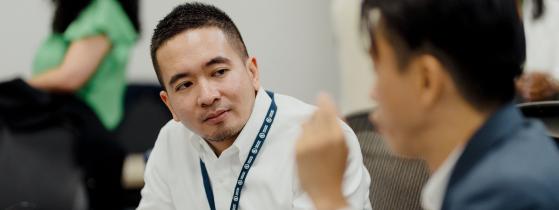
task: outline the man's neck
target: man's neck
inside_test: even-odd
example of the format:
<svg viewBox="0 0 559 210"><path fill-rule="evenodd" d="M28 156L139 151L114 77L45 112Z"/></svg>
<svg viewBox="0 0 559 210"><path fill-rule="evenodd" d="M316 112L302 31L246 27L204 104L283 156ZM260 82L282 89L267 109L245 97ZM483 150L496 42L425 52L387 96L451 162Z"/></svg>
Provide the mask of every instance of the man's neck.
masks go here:
<svg viewBox="0 0 559 210"><path fill-rule="evenodd" d="M222 153L224 151L232 145L235 141L238 135L235 136L221 141L211 141L205 140L216 155L219 158Z"/></svg>
<svg viewBox="0 0 559 210"><path fill-rule="evenodd" d="M212 150L213 150L217 157L220 157L221 153L231 146L239 136L240 132L239 133L233 136L222 141L211 141L205 140L210 146ZM257 89L256 88L254 97L255 99L251 106L251 110L253 109L256 103L256 97L257 99L259 89ZM246 122L245 123L245 127L247 122L248 124L248 118ZM243 128L244 130L244 125Z"/></svg>
<svg viewBox="0 0 559 210"><path fill-rule="evenodd" d="M473 136L487 120L493 112L493 110L481 112L464 105L465 106L455 106L439 113L438 119L433 120L434 126L422 137L425 141L425 145L422 152L423 159L425 159L429 167L431 174L435 173L440 167L456 149L463 147L470 141Z"/></svg>

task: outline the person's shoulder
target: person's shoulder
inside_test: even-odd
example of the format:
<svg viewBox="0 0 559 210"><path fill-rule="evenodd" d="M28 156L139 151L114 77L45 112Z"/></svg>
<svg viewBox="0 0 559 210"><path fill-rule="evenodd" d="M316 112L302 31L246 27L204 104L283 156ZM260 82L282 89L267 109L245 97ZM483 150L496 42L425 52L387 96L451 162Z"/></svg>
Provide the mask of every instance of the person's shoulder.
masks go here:
<svg viewBox="0 0 559 210"><path fill-rule="evenodd" d="M530 177L540 177L540 179L544 177L552 178L559 187L559 152L559 148L552 139L548 136L544 127L539 121L526 120L518 129L511 131L509 135L505 136L503 140L493 146L485 158L480 163L481 169L490 170L504 178L510 177L511 179L518 180L517 178L524 180L530 180Z"/></svg>
<svg viewBox="0 0 559 210"><path fill-rule="evenodd" d="M120 4L117 0L94 0L86 7L70 25L64 33L64 37L69 40L77 40L86 37L102 33L107 35L113 45L118 44L125 44L129 45L135 42L138 36L138 35L130 19Z"/></svg>
<svg viewBox="0 0 559 210"><path fill-rule="evenodd" d="M517 166L515 168L520 168L524 167L526 169L530 168L534 169L540 167L544 168L548 166L555 165L559 160L559 147L548 135L547 130L541 122L536 120L525 120L518 128L510 132L509 135L505 136L503 141L493 147L489 156L490 164L492 160L494 164L505 165ZM559 167L552 167L558 169Z"/></svg>
<svg viewBox="0 0 559 210"><path fill-rule="evenodd" d="M302 101L302 100L296 98L288 95L279 94L275 94L276 101L277 105L283 109L289 110L291 112L297 114L307 115L311 115L316 109L316 107L315 106Z"/></svg>
<svg viewBox="0 0 559 210"><path fill-rule="evenodd" d="M536 175L531 175L528 173L519 173L510 170L498 171L502 168L497 168L493 170L491 175L486 174L483 179L477 179L472 182L465 182L453 189L451 194L447 194L445 198L451 206L460 207L456 209L553 209L559 206L559 194L556 193L557 185L557 180L551 182L542 176Z"/></svg>
<svg viewBox="0 0 559 210"><path fill-rule="evenodd" d="M295 126L300 126L300 124L308 119L314 113L317 108L314 106L304 102L303 101L291 96L276 93L274 97L278 108L278 116L279 114L278 121L289 122L290 125Z"/></svg>
<svg viewBox="0 0 559 210"><path fill-rule="evenodd" d="M559 204L559 194L553 192L559 189L559 147L546 134L542 124L536 121L526 120L519 128L513 131L498 143L492 146L488 153L469 171L467 177L456 187L462 189L454 189L470 195L477 195L487 193L502 193L504 197L499 197L499 199L507 199L519 196L529 196L531 200L525 200L531 202L535 199L543 199L543 201Z"/></svg>
<svg viewBox="0 0 559 210"><path fill-rule="evenodd" d="M182 123L173 120L169 120L161 129L156 140L152 151L150 157L150 159L154 158L156 162L165 162L164 165L169 166L180 164L176 162L177 157L187 154L192 154L195 152L193 147L192 142L196 136L193 132L186 128Z"/></svg>
<svg viewBox="0 0 559 210"><path fill-rule="evenodd" d="M189 141L189 139L193 138L195 134L190 130L186 128L183 124L172 119L171 119L161 128L156 141L156 146L161 145L167 145L172 146L178 144L184 143Z"/></svg>
<svg viewBox="0 0 559 210"><path fill-rule="evenodd" d="M293 117L303 118L305 119L311 116L317 109L317 107L291 96L279 94L275 94L276 99L276 103L278 104L279 109L284 110L288 110L285 112L281 115L287 115ZM341 119L339 119L342 128L345 133L353 133L353 130Z"/></svg>
<svg viewBox="0 0 559 210"><path fill-rule="evenodd" d="M512 208L517 209L533 208L540 209L548 209L559 206L559 194L555 193L559 186L559 174L557 170L553 171L548 171L536 168L538 167L527 169L524 167L515 167L510 164L500 166L493 164L492 169L486 168L482 173L479 169L474 173L470 174L469 181L460 184L451 189L453 193L449 195L447 199L451 200L456 206L469 207L461 209L508 209Z"/></svg>
<svg viewBox="0 0 559 210"><path fill-rule="evenodd" d="M303 101L291 96L279 94L275 95L278 106L278 112L282 112L282 118L296 122L303 121L311 117L313 113L317 110L316 106L303 102ZM352 144L357 144L357 138L352 128L345 123L342 119L338 119L343 132L345 133L346 140Z"/></svg>
<svg viewBox="0 0 559 210"><path fill-rule="evenodd" d="M162 131L165 130L165 131L170 130L175 130L179 128L182 124L179 122L172 119L171 118L168 122L163 125L161 129Z"/></svg>

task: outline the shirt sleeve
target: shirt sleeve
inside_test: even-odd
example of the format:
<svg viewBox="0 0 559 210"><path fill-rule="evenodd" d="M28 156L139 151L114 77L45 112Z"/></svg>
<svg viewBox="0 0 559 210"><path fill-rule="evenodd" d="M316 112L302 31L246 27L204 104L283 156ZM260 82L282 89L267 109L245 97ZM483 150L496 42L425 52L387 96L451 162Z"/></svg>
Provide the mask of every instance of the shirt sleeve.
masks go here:
<svg viewBox="0 0 559 210"><path fill-rule="evenodd" d="M363 209L370 210L372 207L369 198L371 179L367 169L364 165L360 144L359 143L357 137L351 128L345 123L341 122L345 134L346 140L349 150L348 162L344 176L344 179L342 187L343 193L346 198L351 209Z"/></svg>
<svg viewBox="0 0 559 210"><path fill-rule="evenodd" d="M369 198L369 192L371 179L367 169L364 166L362 154L360 146L356 136L351 128L345 123L340 121L345 136L349 151L347 166L346 166L342 188L343 194L350 206L346 209L361 210L371 210L372 208ZM311 199L310 198L307 193L303 193L298 190L295 194L293 205L293 210L308 210L315 209Z"/></svg>
<svg viewBox="0 0 559 210"><path fill-rule="evenodd" d="M127 15L118 2L111 0L94 0L89 6L84 9L76 19L76 20L71 23L63 34L65 39L71 41L81 39L89 36L93 36L103 34L107 36L112 43L134 43L138 36L133 25Z"/></svg>
<svg viewBox="0 0 559 210"><path fill-rule="evenodd" d="M173 205L172 198L169 187L167 183L168 181L164 175L167 174L164 170L169 167L165 167L167 162L165 159L166 150L166 130L164 126L161 131L157 139L156 144L151 153L147 164L144 176L145 184L141 192L142 198L137 209L140 210L168 210L175 209Z"/></svg>

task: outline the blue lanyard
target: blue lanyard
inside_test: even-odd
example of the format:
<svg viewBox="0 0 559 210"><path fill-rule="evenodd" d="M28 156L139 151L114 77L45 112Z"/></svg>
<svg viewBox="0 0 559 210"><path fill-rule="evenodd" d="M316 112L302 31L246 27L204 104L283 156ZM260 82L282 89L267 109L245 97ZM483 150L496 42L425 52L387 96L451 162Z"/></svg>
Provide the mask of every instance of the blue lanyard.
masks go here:
<svg viewBox="0 0 559 210"><path fill-rule="evenodd" d="M238 178L235 186L234 193L230 207L230 210L237 210L239 207L239 203L242 189L249 171L251 168L267 136L275 117L277 110L277 106L274 97L274 92L266 91L272 100L265 119L261 127L258 135L255 139L247 158L242 168ZM206 194L207 199L211 210L216 210L213 192L210 180L204 163L200 158L200 164L204 187Z"/></svg>

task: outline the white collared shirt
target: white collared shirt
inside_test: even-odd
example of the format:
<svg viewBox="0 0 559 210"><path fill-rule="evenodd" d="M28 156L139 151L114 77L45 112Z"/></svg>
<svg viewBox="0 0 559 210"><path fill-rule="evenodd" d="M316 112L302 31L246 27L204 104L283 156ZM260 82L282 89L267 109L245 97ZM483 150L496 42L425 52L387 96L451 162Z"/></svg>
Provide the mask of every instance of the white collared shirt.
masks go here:
<svg viewBox="0 0 559 210"><path fill-rule="evenodd" d="M264 89L260 88L256 97L255 104L251 115L245 126L232 146L222 152L219 159L206 142L179 122L171 121L162 128L148 162L145 173L145 185L142 191L142 198L138 210L164 210L168 209L195 210L209 209L208 203L203 184L199 160L204 161L212 184L216 209L229 209L231 202L235 185L242 166L261 126L272 100L266 93ZM261 210L314 209L311 200L301 189L298 183L295 162L295 143L301 131L301 124L314 112L315 108L289 96L275 94L275 98L278 109L277 114L266 139L246 178L239 205L241 210ZM343 185L343 192L353 209L370 209L369 193L370 177L363 163L360 147L355 134L347 125L343 124L349 151L349 158Z"/></svg>
<svg viewBox="0 0 559 210"><path fill-rule="evenodd" d="M431 176L423 188L421 196L421 201L422 207L426 210L438 210L442 209L442 205L444 200L446 191L451 174L459 158L463 152L463 148L461 147L454 150L447 158L443 163Z"/></svg>

